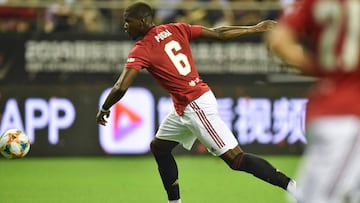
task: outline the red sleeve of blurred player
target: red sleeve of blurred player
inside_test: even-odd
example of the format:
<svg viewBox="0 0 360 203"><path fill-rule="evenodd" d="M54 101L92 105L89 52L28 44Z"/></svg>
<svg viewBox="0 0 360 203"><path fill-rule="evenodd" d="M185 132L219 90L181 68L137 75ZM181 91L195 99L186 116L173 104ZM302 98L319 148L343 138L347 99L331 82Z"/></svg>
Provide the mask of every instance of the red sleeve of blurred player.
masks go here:
<svg viewBox="0 0 360 203"><path fill-rule="evenodd" d="M311 8L312 4L317 0L299 0L294 2L294 4L285 9L284 10L282 16L281 16L279 21L284 24L286 25L294 31L294 33L298 35L298 37L301 37L309 33L309 30L306 30L310 27L312 27L312 17Z"/></svg>

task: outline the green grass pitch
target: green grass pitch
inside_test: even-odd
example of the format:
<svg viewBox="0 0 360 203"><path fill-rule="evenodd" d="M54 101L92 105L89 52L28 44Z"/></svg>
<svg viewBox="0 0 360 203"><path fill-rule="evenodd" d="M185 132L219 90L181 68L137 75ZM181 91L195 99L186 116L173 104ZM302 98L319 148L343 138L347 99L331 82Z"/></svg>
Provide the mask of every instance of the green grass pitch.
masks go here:
<svg viewBox="0 0 360 203"><path fill-rule="evenodd" d="M6 160L0 157L0 202L13 203L144 203L166 203L167 199L157 171L155 162L151 156L128 157L118 156L120 157L50 158L38 158L28 157L17 160ZM220 159L210 156L193 156L184 155L176 157L179 169L179 178L183 203L287 203L287 195L285 191L261 181L248 174L230 170ZM299 160L299 156L263 156L282 171L294 177Z"/></svg>

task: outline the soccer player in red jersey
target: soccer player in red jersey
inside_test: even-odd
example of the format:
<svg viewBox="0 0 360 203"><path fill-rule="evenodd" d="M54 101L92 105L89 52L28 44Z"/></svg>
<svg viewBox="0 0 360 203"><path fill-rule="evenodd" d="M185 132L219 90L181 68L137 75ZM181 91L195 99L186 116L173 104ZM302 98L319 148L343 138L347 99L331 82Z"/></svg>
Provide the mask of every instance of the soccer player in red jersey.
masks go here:
<svg viewBox="0 0 360 203"><path fill-rule="evenodd" d="M296 195L299 202L312 203L329 203L360 202L359 196L360 176L360 65L360 0L305 0L296 7L282 17L278 25L267 35L267 42L270 49L286 62L301 70L305 74L314 76L319 79L310 92L307 107L306 130L309 141L304 156L304 160L299 171L299 187ZM302 46L305 40L309 46Z"/></svg>
<svg viewBox="0 0 360 203"><path fill-rule="evenodd" d="M173 101L174 108L161 124L155 138L150 144L151 150L158 165L159 172L170 203L181 203L178 179L178 168L171 151L179 144L189 150L197 138L214 155L224 160L232 169L249 173L269 183L280 187L285 190L294 188L296 183L275 168L269 163L260 157L243 152L231 131L221 119L219 115L215 96L209 87L200 77L197 71L190 48L190 41L199 38L218 40L234 39L243 35L267 31L274 26L275 21L264 21L254 26L234 26L214 28L208 28L197 25L191 25L184 23L175 23L156 26L153 22L153 10L148 4L139 2L131 5L125 10L124 15L125 22L124 27L126 32L134 39L138 39L131 51L122 73L104 102L96 117L98 123L106 126L106 119L109 115L111 106L121 99L141 69L146 69L155 79L170 95Z"/></svg>

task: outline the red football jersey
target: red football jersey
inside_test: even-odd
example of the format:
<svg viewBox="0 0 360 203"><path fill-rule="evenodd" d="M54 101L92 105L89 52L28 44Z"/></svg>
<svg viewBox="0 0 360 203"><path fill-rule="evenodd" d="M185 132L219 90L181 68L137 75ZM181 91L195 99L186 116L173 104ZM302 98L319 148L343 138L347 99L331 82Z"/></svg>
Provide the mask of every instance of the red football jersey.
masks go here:
<svg viewBox="0 0 360 203"><path fill-rule="evenodd" d="M309 102L307 108L307 122L319 116L346 114L360 116L360 21L360 2L355 0L304 0L301 5L283 16L279 23L284 23L289 27L297 34L299 38L304 38L308 43L311 48L313 60L315 64L313 68L319 73L319 81L311 91L309 97Z"/></svg>
<svg viewBox="0 0 360 203"><path fill-rule="evenodd" d="M201 80L197 71L190 48L190 41L199 37L202 30L201 26L193 26L183 23L176 23L170 24L156 26L150 29L143 39L137 42L129 54L125 68L132 68L138 70L145 68L170 95L173 101L176 110L179 115L182 115L185 108L191 101L197 98L210 89L207 84Z"/></svg>

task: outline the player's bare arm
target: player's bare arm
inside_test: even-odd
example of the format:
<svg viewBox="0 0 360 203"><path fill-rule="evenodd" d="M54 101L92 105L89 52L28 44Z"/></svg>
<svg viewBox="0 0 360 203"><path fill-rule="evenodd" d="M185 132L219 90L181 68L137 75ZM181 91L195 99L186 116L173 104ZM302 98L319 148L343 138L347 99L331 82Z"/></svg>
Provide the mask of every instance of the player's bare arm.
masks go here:
<svg viewBox="0 0 360 203"><path fill-rule="evenodd" d="M108 118L110 114L110 110L109 112L110 107L120 100L124 95L137 76L139 72L139 71L136 70L131 68L124 68L124 69L108 95L105 101L102 106L101 110L97 113L96 118L97 123L101 125L106 125L107 121L106 121L105 117Z"/></svg>
<svg viewBox="0 0 360 203"><path fill-rule="evenodd" d="M213 28L211 28L203 27L201 37L207 39L223 40L227 40L234 39L241 36L251 34L265 32L272 29L276 24L278 22L271 20L264 20L257 24L252 26L224 26Z"/></svg>
<svg viewBox="0 0 360 203"><path fill-rule="evenodd" d="M302 46L297 40L296 36L291 30L286 28L285 25L279 24L278 26L268 33L266 41L268 48L272 51L278 56L286 63L300 70L303 74L312 76L316 76L317 74L312 67L311 59L305 51Z"/></svg>

